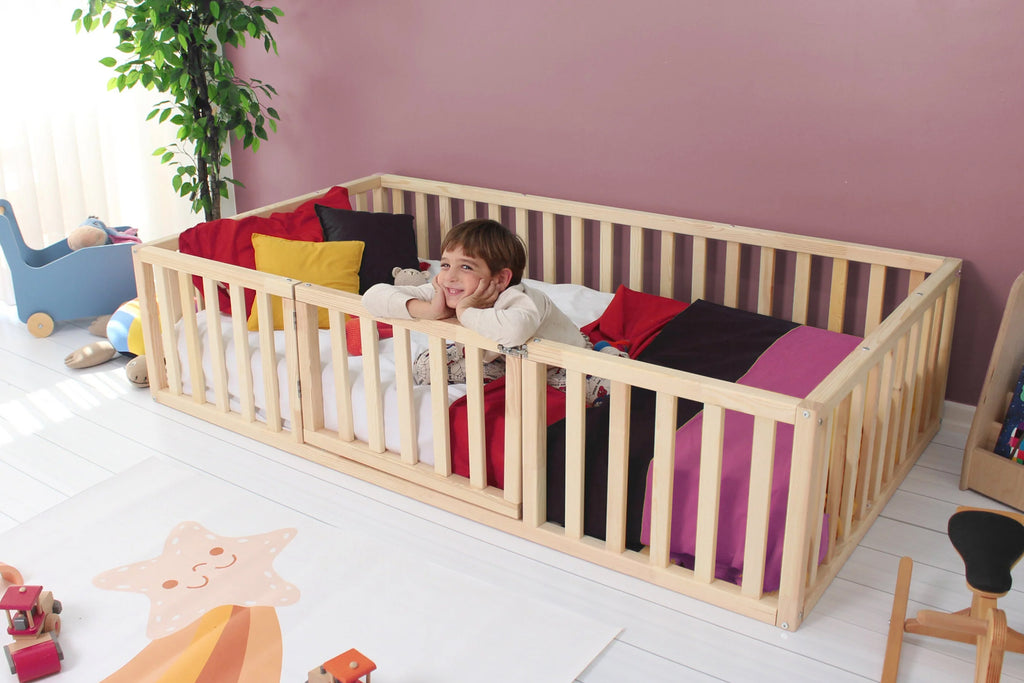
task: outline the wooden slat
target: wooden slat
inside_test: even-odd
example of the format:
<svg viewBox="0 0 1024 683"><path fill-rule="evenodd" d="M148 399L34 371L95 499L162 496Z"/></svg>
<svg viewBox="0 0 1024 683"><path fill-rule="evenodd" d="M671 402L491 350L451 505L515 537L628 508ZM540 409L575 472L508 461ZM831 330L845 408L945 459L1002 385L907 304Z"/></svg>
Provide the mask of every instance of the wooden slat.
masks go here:
<svg viewBox="0 0 1024 683"><path fill-rule="evenodd" d="M902 458L906 457L913 442L913 424L915 424L915 407L917 403L917 371L918 357L920 353L920 338L921 324L912 326L908 341L908 357L904 373L905 392L903 398L903 415L900 426L900 438L896 453Z"/></svg>
<svg viewBox="0 0 1024 683"><path fill-rule="evenodd" d="M529 216L527 210L523 208L517 208L515 211L515 219L514 232L522 241L527 251L528 256L526 266L524 270L524 277L531 277L530 257L531 251L531 244L529 232Z"/></svg>
<svg viewBox="0 0 1024 683"><path fill-rule="evenodd" d="M868 374L865 392L864 408L862 412L864 419L862 430L860 461L860 470L858 476L858 487L860 494L857 499L857 504L853 519L859 520L865 517L868 509L872 506L876 498L872 483L872 472L876 464L877 455L876 442L876 436L878 423L877 414L877 408L879 400L879 376L881 369L880 364L872 367Z"/></svg>
<svg viewBox="0 0 1024 683"><path fill-rule="evenodd" d="M830 448L828 455L828 490L826 496L826 510L829 526L826 562L831 561L835 555L840 524L844 489L844 478L846 466L846 450L848 443L848 432L850 421L851 396L847 396L833 411L832 422L832 433L829 438Z"/></svg>
<svg viewBox="0 0 1024 683"><path fill-rule="evenodd" d="M391 204L391 213L396 214L405 214L405 193L399 190L390 190Z"/></svg>
<svg viewBox="0 0 1024 683"><path fill-rule="evenodd" d="M936 421L941 419L948 377L951 354L952 341L955 325L955 315L959 291L959 277L951 284L944 297L942 313L942 325L940 333L936 371L937 386L934 396L934 410L933 414Z"/></svg>
<svg viewBox="0 0 1024 683"><path fill-rule="evenodd" d="M843 332L844 328L847 296L849 262L844 259L833 259L832 268L828 321L828 330L835 332Z"/></svg>
<svg viewBox="0 0 1024 683"><path fill-rule="evenodd" d="M190 274L179 270L177 277L179 296L179 300L183 302L182 309L182 332L184 336L186 353L188 360L190 381L192 388L192 399L198 404L206 404L206 380L203 368L203 349L199 337L194 301L195 297L195 291Z"/></svg>
<svg viewBox="0 0 1024 683"><path fill-rule="evenodd" d="M698 502L694 568L695 577L699 582L709 583L714 579L720 500L725 411L719 406L705 404L703 412L698 497Z"/></svg>
<svg viewBox="0 0 1024 683"><path fill-rule="evenodd" d="M565 493L565 532L568 537L580 539L583 535L585 466L584 449L585 376L582 372L569 370L566 373L566 406Z"/></svg>
<svg viewBox="0 0 1024 683"><path fill-rule="evenodd" d="M298 353L299 344L296 325L296 306L294 295L288 297L282 297L282 311L284 320L293 322L284 328L284 360L286 384L284 388L288 397L290 428L293 444L301 444L304 440L304 427L299 380L299 367L300 359ZM286 426L282 424L282 429Z"/></svg>
<svg viewBox="0 0 1024 683"><path fill-rule="evenodd" d="M244 290L240 285L230 284L229 288L232 316L233 339L235 347L239 380L239 388L240 414L245 421L250 423L255 421L255 407L252 370L250 360L251 352L245 310Z"/></svg>
<svg viewBox="0 0 1024 683"><path fill-rule="evenodd" d="M656 397L655 418L655 434L651 513L650 550L650 562L654 568L661 568L668 566L670 559L671 535L671 522L674 469L674 439L677 413L676 398L669 394L659 392Z"/></svg>
<svg viewBox="0 0 1024 683"><path fill-rule="evenodd" d="M417 246L417 250L419 258L426 259L430 257L429 244L429 218L427 196L420 192L414 194Z"/></svg>
<svg viewBox="0 0 1024 683"><path fill-rule="evenodd" d="M706 294L705 292L707 271L707 239L703 237L693 237L693 242L691 296L691 302L696 300L705 298Z"/></svg>
<svg viewBox="0 0 1024 683"><path fill-rule="evenodd" d="M907 361L909 339L908 335L902 335L894 354L895 361L890 389L890 425L885 455L886 466L883 480L887 482L891 480L898 458L896 447L900 440L903 417L904 384Z"/></svg>
<svg viewBox="0 0 1024 683"><path fill-rule="evenodd" d="M792 321L801 324L806 324L808 319L808 312L810 293L810 283L812 263L811 255L806 253L797 253L796 258L796 263L793 302L793 312Z"/></svg>
<svg viewBox="0 0 1024 683"><path fill-rule="evenodd" d="M471 220L477 218L477 206L475 201L469 200L465 200L463 203L463 220Z"/></svg>
<svg viewBox="0 0 1024 683"><path fill-rule="evenodd" d="M830 453L833 432L830 414L820 428L822 443L821 450L814 452L811 497L808 502L808 512L806 521L809 537L808 547L805 551L806 585L814 585L817 580L824 516L820 512L825 506L825 500L829 471L829 463L826 457L820 456ZM819 422L822 418L823 413L819 413Z"/></svg>
<svg viewBox="0 0 1024 683"><path fill-rule="evenodd" d="M442 241L453 226L452 200L448 197L444 196L438 196L437 199L439 207L439 215L440 237Z"/></svg>
<svg viewBox="0 0 1024 683"><path fill-rule="evenodd" d="M887 465L885 457L888 440L891 415L891 394L894 360L892 350L885 355L880 375L878 400L876 408L876 420L878 427L876 431L874 448L876 454L873 460L873 468L872 499L877 499L881 490Z"/></svg>
<svg viewBox="0 0 1024 683"><path fill-rule="evenodd" d="M400 450L402 462L413 466L419 461L417 412L414 399L411 348L411 340L409 330L396 325L393 329L393 342L396 379L397 402L399 409Z"/></svg>
<svg viewBox="0 0 1024 683"><path fill-rule="evenodd" d="M225 348L221 324L220 306L216 283L212 278L203 277L203 285L208 339L215 398L215 404L218 410L225 413L229 411L228 374L226 363Z"/></svg>
<svg viewBox="0 0 1024 683"><path fill-rule="evenodd" d="M484 489L487 484L487 467L483 389L483 374L482 370L483 354L479 347L467 345L464 352L466 370L468 446L468 457L470 472L470 486L476 489Z"/></svg>
<svg viewBox="0 0 1024 683"><path fill-rule="evenodd" d="M318 308L301 302L296 305L296 328L299 341L299 375L302 387L301 406L303 418L303 429L314 432L324 429L325 423L324 390L322 378L323 369L319 346L318 325ZM333 343L339 337L338 330L328 330ZM328 319L338 315L335 311L328 311Z"/></svg>
<svg viewBox="0 0 1024 683"><path fill-rule="evenodd" d="M142 247L134 247L133 252L136 256L134 264L140 307L140 322L147 351L145 355L151 394L155 396L166 388L163 340L161 336L160 315L153 278L153 266L138 257L136 253Z"/></svg>
<svg viewBox="0 0 1024 683"><path fill-rule="evenodd" d="M787 511L777 617L777 625L787 630L795 630L805 617L804 607L807 588L806 550L810 545L808 522L814 509L815 496L812 485L817 480L815 468L815 454L823 452L825 435L819 413L812 404L800 410L794 429L794 444L789 489L787 499Z"/></svg>
<svg viewBox="0 0 1024 683"><path fill-rule="evenodd" d="M336 414L338 437L346 442L354 440L354 426L353 407L351 397L351 384L349 366L349 355L345 330L346 324L344 315L336 309L330 309L329 313L331 360L333 375L336 406Z"/></svg>
<svg viewBox="0 0 1024 683"><path fill-rule="evenodd" d="M551 283L556 282L556 266L557 262L556 245L555 215L549 212L542 213L542 249L543 279L547 282Z"/></svg>
<svg viewBox="0 0 1024 683"><path fill-rule="evenodd" d="M529 361L522 362L523 385L523 504L522 508L524 524L529 528L535 528L546 522L547 517L546 452L546 370L545 365Z"/></svg>
<svg viewBox="0 0 1024 683"><path fill-rule="evenodd" d="M621 553L625 550L628 466L629 422L631 403L630 385L622 382L610 382L610 389L608 456L607 516L606 527L606 548L613 553Z"/></svg>
<svg viewBox="0 0 1024 683"><path fill-rule="evenodd" d="M584 285L584 269L585 261L583 219L577 216L572 216L570 220L570 259L571 269L570 280L571 284Z"/></svg>
<svg viewBox="0 0 1024 683"><path fill-rule="evenodd" d="M629 227L630 235L629 270L629 277L630 287L637 291L644 291L643 282L643 265L644 261L643 238L643 228L634 225Z"/></svg>
<svg viewBox="0 0 1024 683"><path fill-rule="evenodd" d="M175 330L176 317L172 317L172 306L166 305L176 299L169 281L172 273L163 267L155 267L154 272L155 284L158 302L163 302L160 306L161 333L166 362L165 365L168 388L175 395L180 396L182 392L181 363L178 351Z"/></svg>
<svg viewBox="0 0 1024 683"><path fill-rule="evenodd" d="M370 317L361 317L359 320L364 390L367 415L367 445L373 452L382 453L386 450L385 439L385 418L383 389L381 381L379 339L375 322Z"/></svg>
<svg viewBox="0 0 1024 683"><path fill-rule="evenodd" d="M384 211L383 205L384 203L384 190L380 187L376 187L371 190L370 194L373 204L372 211L380 213Z"/></svg>
<svg viewBox="0 0 1024 683"><path fill-rule="evenodd" d="M434 453L434 467L437 474L446 477L451 476L452 470L450 444L450 431L448 401L448 381L446 345L443 338L431 336L428 340L431 388L431 399Z"/></svg>
<svg viewBox="0 0 1024 683"><path fill-rule="evenodd" d="M514 356L506 356L505 393L504 484L503 488L505 500L511 503L521 503L523 499L523 483L522 479L523 457L523 418L522 385L523 374L521 358Z"/></svg>
<svg viewBox="0 0 1024 683"><path fill-rule="evenodd" d="M840 512L841 528L840 533L844 539L850 536L854 522L854 514L863 508L857 505L857 496L862 494L863 488L858 489L858 482L862 480L861 473L861 463L863 427L864 423L866 386L862 384L857 384L850 396L850 417L847 432L847 442L844 475L844 487Z"/></svg>
<svg viewBox="0 0 1024 683"><path fill-rule="evenodd" d="M762 597L766 558L769 514L775 451L776 425L774 421L755 416L753 434L747 518L747 527L745 536L743 574L741 589L743 594L749 597L758 598Z"/></svg>
<svg viewBox="0 0 1024 683"><path fill-rule="evenodd" d="M277 372L277 359L274 332L272 296L264 291L257 291L253 306L258 308L258 335L261 363L263 374L263 383L266 423L268 429L275 432L281 430L281 420L280 389Z"/></svg>
<svg viewBox="0 0 1024 683"><path fill-rule="evenodd" d="M659 295L669 298L674 298L675 294L675 234L664 231L661 235L660 260L660 284Z"/></svg>
<svg viewBox="0 0 1024 683"><path fill-rule="evenodd" d="M614 248L614 232L612 224L606 221L602 221L599 226L600 234L599 284L599 289L605 292L609 292L613 291L613 278L614 268L613 264Z"/></svg>
<svg viewBox="0 0 1024 683"><path fill-rule="evenodd" d="M919 270L911 270L909 274L908 283L908 290L907 294L908 296L912 293L923 283L927 276L927 273Z"/></svg>
<svg viewBox="0 0 1024 683"><path fill-rule="evenodd" d="M724 305L735 308L738 307L739 296L741 254L741 244L734 242L728 242L726 246L726 266L724 280L724 297L723 301Z"/></svg>
<svg viewBox="0 0 1024 683"><path fill-rule="evenodd" d="M870 269L868 296L864 336L866 336L875 330L881 322L883 310L885 281L887 272L885 266L873 264Z"/></svg>
<svg viewBox="0 0 1024 683"><path fill-rule="evenodd" d="M775 249L768 247L760 247L760 254L758 296L758 313L765 315L772 315L775 286Z"/></svg>
<svg viewBox="0 0 1024 683"><path fill-rule="evenodd" d="M917 389L913 411L913 419L911 425L912 432L916 435L923 429L926 423L926 398L929 388L928 375L929 353L932 337L932 316L926 314L920 319L921 333L919 343L920 349L917 359L916 378Z"/></svg>
<svg viewBox="0 0 1024 683"><path fill-rule="evenodd" d="M502 222L502 215L501 206L492 202L487 205L487 217L491 220L498 222Z"/></svg>
<svg viewBox="0 0 1024 683"><path fill-rule="evenodd" d="M366 194L362 192L358 192L360 193L350 194L350 196L354 201L354 209L360 211L368 211L367 203Z"/></svg>

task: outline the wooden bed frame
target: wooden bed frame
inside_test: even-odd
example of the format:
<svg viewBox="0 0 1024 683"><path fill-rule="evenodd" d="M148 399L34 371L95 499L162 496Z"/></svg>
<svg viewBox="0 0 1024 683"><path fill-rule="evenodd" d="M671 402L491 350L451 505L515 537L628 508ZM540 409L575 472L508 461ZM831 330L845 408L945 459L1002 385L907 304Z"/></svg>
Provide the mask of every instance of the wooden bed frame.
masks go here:
<svg viewBox="0 0 1024 683"><path fill-rule="evenodd" d="M491 342L450 321L394 321L401 451L385 449L383 395L373 370L379 344L375 326L359 296L178 253L176 236L134 248L152 395L159 402L308 459L507 532L783 628L798 628L940 426L961 264L955 259L542 197L390 175L379 175L346 183L354 209L414 214L420 258L437 258L441 235L457 222L479 215L499 219L527 241L530 257L527 276L551 282L571 282L610 292L619 284L688 302L698 298L865 338L806 398L800 399L538 339L508 354L504 491L486 485L481 353L498 348ZM410 331L428 333L432 359L443 358L445 340L466 344L470 477L452 474L447 392L431 390L435 464L419 462L412 398ZM261 315L259 337L267 386L253 386L248 366L241 368L240 410L229 407L223 339L214 325L206 349L197 338L196 308L218 316L216 283L227 283L233 302L235 339L245 339L243 289L255 290L261 314L269 312L271 295L283 298L285 318L297 321L284 335L289 381L281 386L274 370L275 340L269 315ZM714 578L724 413L730 409L755 416L744 576L740 586ZM673 438L677 396L704 404L696 558L692 570L670 563ZM653 390L657 396L651 544L641 552L624 547L626 466L631 386ZM588 373L611 379L607 538L601 541L583 534L584 379ZM365 442L353 438L350 396L338 392L338 431L325 428L316 307L329 310L336 386L348 386L344 314L360 316L370 435ZM546 522L545 370L549 364L567 369L565 526ZM780 590L767 594L762 587L776 425L795 425ZM191 387L213 385L215 398L184 393L178 336L184 335ZM242 214L261 215L291 210L322 191ZM266 392L266 419L256 419L254 392ZM445 366L432 364L433 386L446 387ZM818 563L824 517L828 522L825 561ZM199 358L209 353L214 377L204 378ZM289 397L290 415L277 409L282 392ZM203 288L193 287L193 274L202 277Z"/></svg>

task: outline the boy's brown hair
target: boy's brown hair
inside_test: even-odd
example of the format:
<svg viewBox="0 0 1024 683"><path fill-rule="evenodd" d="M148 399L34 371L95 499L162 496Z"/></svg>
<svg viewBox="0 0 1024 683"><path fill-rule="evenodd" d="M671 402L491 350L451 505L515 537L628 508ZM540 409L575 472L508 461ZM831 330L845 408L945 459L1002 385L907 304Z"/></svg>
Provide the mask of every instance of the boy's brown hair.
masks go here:
<svg viewBox="0 0 1024 683"><path fill-rule="evenodd" d="M452 228L441 242L441 252L443 253L453 246L460 247L467 256L482 259L494 275L505 268L511 269L512 277L508 286L520 284L526 263L526 251L521 239L500 223L489 219L472 219L463 222Z"/></svg>

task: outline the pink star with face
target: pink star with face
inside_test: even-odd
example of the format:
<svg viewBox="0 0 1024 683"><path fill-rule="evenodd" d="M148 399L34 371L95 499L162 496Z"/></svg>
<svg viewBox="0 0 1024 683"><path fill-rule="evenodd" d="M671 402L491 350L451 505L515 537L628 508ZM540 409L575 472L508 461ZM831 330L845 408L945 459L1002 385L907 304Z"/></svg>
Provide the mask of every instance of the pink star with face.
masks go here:
<svg viewBox="0 0 1024 683"><path fill-rule="evenodd" d="M259 606L276 607L293 604L299 600L299 589L281 578L272 567L275 558L297 533L296 529L290 528L244 537L226 537L213 533L197 522L188 521L175 527L166 540L163 553L155 558L119 567L100 574L93 579L93 584L103 589L141 593L150 598L151 606L147 634L151 639L166 636L188 625L212 609L222 605Z"/></svg>

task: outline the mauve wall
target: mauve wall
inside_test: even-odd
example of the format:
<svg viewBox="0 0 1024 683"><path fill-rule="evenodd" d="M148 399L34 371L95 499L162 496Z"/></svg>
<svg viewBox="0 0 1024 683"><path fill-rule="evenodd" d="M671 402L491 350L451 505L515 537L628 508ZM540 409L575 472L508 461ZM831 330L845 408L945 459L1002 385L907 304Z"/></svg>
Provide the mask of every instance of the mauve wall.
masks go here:
<svg viewBox="0 0 1024 683"><path fill-rule="evenodd" d="M1024 4L1016 0L794 0L727 2L710 0L462 1L276 0L285 13L276 32L280 56L266 56L254 46L234 55L241 71L274 84L283 124L257 154L237 153L235 173L248 187L237 194L240 211L378 171L391 172L961 257L965 261L948 399L976 404L1009 285L1024 266L1024 40Z"/></svg>

